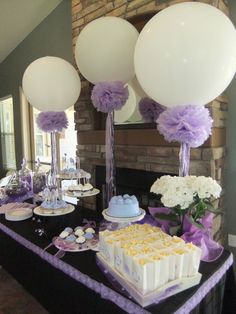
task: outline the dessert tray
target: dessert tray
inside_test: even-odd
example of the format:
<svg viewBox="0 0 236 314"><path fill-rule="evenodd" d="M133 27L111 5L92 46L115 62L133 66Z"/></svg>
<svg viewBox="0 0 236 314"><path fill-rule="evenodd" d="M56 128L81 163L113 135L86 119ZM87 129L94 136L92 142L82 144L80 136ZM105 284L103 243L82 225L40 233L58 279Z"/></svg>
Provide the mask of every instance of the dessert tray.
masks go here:
<svg viewBox="0 0 236 314"><path fill-rule="evenodd" d="M77 175L74 173L70 174L58 174L57 177L58 179L63 180L72 180L77 179Z"/></svg>
<svg viewBox="0 0 236 314"><path fill-rule="evenodd" d="M146 213L145 210L144 210L140 208L140 212L139 215L128 217L117 217L109 215L107 211L109 210L107 209L103 210L102 214L107 221L119 223L129 223L139 221L143 219Z"/></svg>
<svg viewBox="0 0 236 314"><path fill-rule="evenodd" d="M122 276L119 272L111 267L105 260L100 253L97 253L97 261L98 265L105 275L110 279L112 278L112 282L116 285L117 289L119 286L122 291L126 290L128 297L132 296L131 297L143 307L149 306L154 303L158 304L165 299L180 292L185 290L198 284L199 284L202 274L198 273L194 276L188 277L184 277L171 281L152 291L148 292L144 294L136 287L126 278Z"/></svg>
<svg viewBox="0 0 236 314"><path fill-rule="evenodd" d="M98 189L94 188L91 190L86 192L72 191L74 192L69 191L65 191L65 193L64 193L66 196L73 197L81 198L84 197L92 196L96 195L100 193L100 190Z"/></svg>
<svg viewBox="0 0 236 314"><path fill-rule="evenodd" d="M82 244L78 244L74 242L69 244L64 240L59 237L54 237L52 242L56 248L60 250L60 251L71 252L80 252L89 250L93 250L98 251L98 239L97 239L86 240L86 242Z"/></svg>
<svg viewBox="0 0 236 314"><path fill-rule="evenodd" d="M67 204L67 207L59 209L46 209L39 206L35 208L34 208L33 212L36 214L40 216L59 216L71 213L72 212L76 209L75 208L73 205L69 204Z"/></svg>
<svg viewBox="0 0 236 314"><path fill-rule="evenodd" d="M74 230L70 227L66 227L60 234L52 239L52 242L43 250L46 250L53 245L58 249L58 252L54 255L58 257L61 256L61 252L80 252L90 250L98 251L98 236L93 228L89 227L85 226L79 226L74 229Z"/></svg>

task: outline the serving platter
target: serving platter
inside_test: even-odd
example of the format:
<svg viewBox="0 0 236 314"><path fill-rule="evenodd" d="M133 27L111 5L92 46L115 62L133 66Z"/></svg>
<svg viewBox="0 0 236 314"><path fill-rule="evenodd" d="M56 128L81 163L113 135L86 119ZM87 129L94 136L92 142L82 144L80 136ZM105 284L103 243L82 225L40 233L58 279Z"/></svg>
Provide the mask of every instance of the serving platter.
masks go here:
<svg viewBox="0 0 236 314"><path fill-rule="evenodd" d="M75 206L71 205L72 204L67 204L67 207L62 209L45 209L40 206L34 208L33 212L38 215L41 216L48 216L46 217L53 216L59 216L71 213L72 212L75 210Z"/></svg>
<svg viewBox="0 0 236 314"><path fill-rule="evenodd" d="M66 241L59 237L54 237L52 242L57 249L61 251L70 252L81 252L89 250L93 250L98 251L98 238L91 239L81 244L75 243L76 242L71 243L67 243Z"/></svg>

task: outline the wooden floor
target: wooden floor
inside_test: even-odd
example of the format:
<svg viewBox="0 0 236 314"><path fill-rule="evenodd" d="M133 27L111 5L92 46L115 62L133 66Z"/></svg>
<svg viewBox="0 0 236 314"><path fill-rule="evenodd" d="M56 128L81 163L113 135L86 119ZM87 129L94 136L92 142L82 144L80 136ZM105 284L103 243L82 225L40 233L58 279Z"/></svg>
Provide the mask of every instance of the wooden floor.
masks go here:
<svg viewBox="0 0 236 314"><path fill-rule="evenodd" d="M20 284L4 270L0 267L0 314L50 314L29 294L28 294Z"/></svg>

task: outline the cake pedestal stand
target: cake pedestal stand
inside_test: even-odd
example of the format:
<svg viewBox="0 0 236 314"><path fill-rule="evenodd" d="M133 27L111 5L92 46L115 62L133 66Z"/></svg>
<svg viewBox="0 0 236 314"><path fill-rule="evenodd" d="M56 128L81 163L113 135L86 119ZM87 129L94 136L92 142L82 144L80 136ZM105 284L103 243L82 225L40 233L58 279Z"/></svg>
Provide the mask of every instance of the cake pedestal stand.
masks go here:
<svg viewBox="0 0 236 314"><path fill-rule="evenodd" d="M145 210L144 210L140 208L140 214L136 216L128 217L118 217L112 216L107 213L107 209L103 210L102 214L105 219L106 220L113 223L107 228L113 230L117 229L121 229L126 227L130 225L131 223L139 221L143 219L146 213Z"/></svg>

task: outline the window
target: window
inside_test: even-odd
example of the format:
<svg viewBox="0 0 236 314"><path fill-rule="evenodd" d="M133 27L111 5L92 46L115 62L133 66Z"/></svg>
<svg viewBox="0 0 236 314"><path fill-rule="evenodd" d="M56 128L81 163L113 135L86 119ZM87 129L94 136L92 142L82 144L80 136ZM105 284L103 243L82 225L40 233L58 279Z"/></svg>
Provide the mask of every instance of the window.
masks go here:
<svg viewBox="0 0 236 314"><path fill-rule="evenodd" d="M68 109L65 112L67 116L68 120L68 128L63 131L60 135L59 140L59 149L61 160L61 162L63 157L72 158L75 160L77 143L77 132L75 131L74 114L74 108L73 106Z"/></svg>
<svg viewBox="0 0 236 314"><path fill-rule="evenodd" d="M11 96L2 99L0 99L0 119L1 149L3 168L7 170L10 169L15 169L16 167L15 146L14 125L13 104L13 100Z"/></svg>
<svg viewBox="0 0 236 314"><path fill-rule="evenodd" d="M42 131L37 127L36 119L40 111L33 107L29 105L24 95L22 88L20 88L21 102L21 111L22 115L21 117L23 129L22 131L23 137L23 146L24 156L28 161L35 161L39 158L45 170L49 169L51 161L51 141L50 134ZM61 168L62 164L62 157L73 158L75 161L77 142L77 133L75 129L74 116L74 108L73 106L65 111L68 119L68 128L63 130L63 132L58 135L58 140L57 144L58 148L57 153L58 163ZM33 164L31 166L33 169Z"/></svg>
<svg viewBox="0 0 236 314"><path fill-rule="evenodd" d="M50 163L51 161L50 138L50 134L48 133L46 133L39 129L36 122L37 117L40 111L36 110L38 109L33 108L33 119L34 139L34 154L35 160L40 159L41 162L46 163Z"/></svg>
<svg viewBox="0 0 236 314"><path fill-rule="evenodd" d="M68 119L68 128L63 130L63 132L59 134L58 139L58 156L61 160L63 156L67 156L67 158L71 158L75 159L76 154L77 138L74 121L74 108L72 107L65 111ZM34 140L34 151L35 161L39 158L42 163L51 163L51 143L50 134L42 131L37 127L36 119L39 112L37 109L33 108L33 118Z"/></svg>

